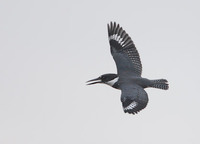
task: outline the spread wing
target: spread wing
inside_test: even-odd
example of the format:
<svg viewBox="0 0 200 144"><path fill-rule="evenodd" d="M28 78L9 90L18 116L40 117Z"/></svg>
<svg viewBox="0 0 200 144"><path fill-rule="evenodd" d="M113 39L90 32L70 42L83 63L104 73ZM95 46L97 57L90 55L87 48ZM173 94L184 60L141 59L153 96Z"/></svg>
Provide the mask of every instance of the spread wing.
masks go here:
<svg viewBox="0 0 200 144"><path fill-rule="evenodd" d="M138 85L134 84L135 85L123 84L119 87L121 87L122 94L121 95L121 100L124 112L126 113L127 112L131 114L134 114L145 108L148 102L148 96L146 92L143 88Z"/></svg>
<svg viewBox="0 0 200 144"><path fill-rule="evenodd" d="M132 75L141 76L142 70L142 66L139 54L133 42L127 33L118 25L120 24L112 23L111 21L110 26L108 23L108 32L109 40L111 51L111 53L115 61L117 68L118 74L119 76L125 74L123 73L128 73Z"/></svg>

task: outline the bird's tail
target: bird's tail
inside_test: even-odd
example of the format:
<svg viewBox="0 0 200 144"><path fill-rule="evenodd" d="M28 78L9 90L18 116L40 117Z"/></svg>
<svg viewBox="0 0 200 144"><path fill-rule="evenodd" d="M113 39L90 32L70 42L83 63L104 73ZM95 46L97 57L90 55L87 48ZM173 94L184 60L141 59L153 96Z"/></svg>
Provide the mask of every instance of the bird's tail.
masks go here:
<svg viewBox="0 0 200 144"><path fill-rule="evenodd" d="M158 79L156 80L151 80L152 84L151 83L150 87L166 90L169 89L168 81L165 79Z"/></svg>

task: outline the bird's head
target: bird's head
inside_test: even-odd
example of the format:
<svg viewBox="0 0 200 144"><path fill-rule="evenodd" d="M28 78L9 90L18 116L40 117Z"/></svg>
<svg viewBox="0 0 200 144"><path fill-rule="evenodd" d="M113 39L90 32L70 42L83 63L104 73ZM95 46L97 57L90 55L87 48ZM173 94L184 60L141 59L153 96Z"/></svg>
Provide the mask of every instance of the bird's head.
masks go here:
<svg viewBox="0 0 200 144"><path fill-rule="evenodd" d="M112 86L118 81L118 75L116 74L106 74L102 75L97 78L87 81L87 85L97 84L98 83L102 83Z"/></svg>

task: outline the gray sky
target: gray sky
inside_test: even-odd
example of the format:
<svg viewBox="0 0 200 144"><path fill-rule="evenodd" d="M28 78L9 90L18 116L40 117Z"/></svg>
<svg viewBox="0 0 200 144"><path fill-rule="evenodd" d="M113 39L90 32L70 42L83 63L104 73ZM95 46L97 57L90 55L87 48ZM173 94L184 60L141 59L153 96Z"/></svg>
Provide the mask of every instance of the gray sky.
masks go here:
<svg viewBox="0 0 200 144"><path fill-rule="evenodd" d="M0 124L0 144L77 144L82 143L93 144L112 143L119 144L124 143L155 144L186 144L190 143L195 144L200 144L199 134L200 130L200 111L199 78L200 46L199 40L200 34L200 2L196 0L172 0L164 1L156 0L108 1L104 0L100 1L84 0L85 1L47 0L21 1L8 0L0 2ZM121 92L105 85L86 86L85 81L97 77L102 74L111 72L116 73L115 63L111 57L107 35L107 24L111 21L115 21L121 25L132 38L140 54L143 66L143 76L151 79L158 78L166 78L169 82L171 88L167 91L155 89L146 89L150 100L146 108L137 115L130 115L123 112L120 100Z"/></svg>

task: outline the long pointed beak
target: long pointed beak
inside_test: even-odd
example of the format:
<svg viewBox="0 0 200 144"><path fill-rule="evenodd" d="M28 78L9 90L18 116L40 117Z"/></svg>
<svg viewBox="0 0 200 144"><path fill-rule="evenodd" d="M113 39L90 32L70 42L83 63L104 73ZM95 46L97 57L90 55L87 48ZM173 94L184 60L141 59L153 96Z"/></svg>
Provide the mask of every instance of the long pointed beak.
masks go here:
<svg viewBox="0 0 200 144"><path fill-rule="evenodd" d="M96 84L98 83L102 83L102 82L101 78L97 78L90 80L86 82L88 86L89 85Z"/></svg>

